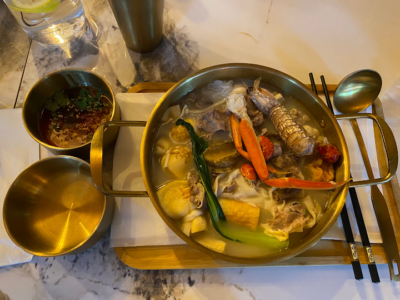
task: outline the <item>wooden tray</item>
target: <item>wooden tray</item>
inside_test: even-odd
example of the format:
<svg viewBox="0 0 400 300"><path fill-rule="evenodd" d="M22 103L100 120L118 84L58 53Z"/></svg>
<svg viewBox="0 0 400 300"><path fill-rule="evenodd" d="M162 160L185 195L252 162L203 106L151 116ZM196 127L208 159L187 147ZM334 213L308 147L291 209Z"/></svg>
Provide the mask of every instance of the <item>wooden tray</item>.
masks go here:
<svg viewBox="0 0 400 300"><path fill-rule="evenodd" d="M118 257L127 265L137 269L187 269L204 268L257 267L254 265L243 265L215 259L187 245L170 245L168 246L151 246L129 247L119 247L114 249ZM266 266L285 266L308 265L334 265L351 264L349 249L346 242L333 240L320 240L316 245L297 256L287 260L277 263L265 265ZM396 175L391 182L383 185L383 193L387 202L398 244L400 247L400 216L398 208L400 205L400 190ZM131 88L127 93L156 93L165 92L175 84L173 83L140 83ZM384 264L388 262L382 244L372 244L372 248L375 258L377 264ZM379 132L375 129L375 135L377 142L378 157L384 157L383 146L380 137ZM357 243L357 249L361 263L367 263L367 258L361 243ZM376 114L383 116L382 108L379 101L375 101L374 108ZM386 164L384 159L379 161L380 173L385 172ZM327 85L330 93L334 92L337 86L335 85ZM318 93L323 93L322 86L317 84Z"/></svg>

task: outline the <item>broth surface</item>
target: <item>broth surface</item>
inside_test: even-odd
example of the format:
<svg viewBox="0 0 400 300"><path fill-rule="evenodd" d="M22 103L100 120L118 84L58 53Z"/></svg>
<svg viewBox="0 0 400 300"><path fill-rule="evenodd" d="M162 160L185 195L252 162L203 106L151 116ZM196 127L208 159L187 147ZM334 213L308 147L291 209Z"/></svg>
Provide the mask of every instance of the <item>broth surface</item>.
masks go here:
<svg viewBox="0 0 400 300"><path fill-rule="evenodd" d="M176 101L160 122L153 150L152 169L153 184L161 190L176 180L189 180L187 173L179 169L179 174L184 176L177 176L178 170L173 174L167 169L172 167L171 158L175 159L170 149L182 151L184 147L191 149L191 140L184 140L184 133L179 137L171 133L175 130L175 122L181 118L192 124L197 134L208 142L209 148L216 143L232 142L232 132L230 126L230 114L227 108L226 95L231 94L239 87L250 87L254 84L252 80L242 79L233 81L230 92L218 94L222 88L216 88L213 94L209 84L198 88ZM250 184L259 194L242 197L233 197L227 199L245 203L254 207L260 207L257 229L253 230L244 226L240 226L251 232L263 233L265 228L260 225L270 222L274 217L275 208L283 209L284 205L299 203L305 206L308 220L312 219L309 206L303 203L303 199L311 199L315 209L319 213L315 217L315 224L326 210L331 191L327 190L301 190L296 195L288 197L283 200L276 200L275 193L276 189L259 182L254 185ZM198 210L192 203L185 216L172 218L177 227L182 229L185 234L201 244L213 250L214 245L208 246L200 241L207 239L225 242L224 254L239 257L258 257L265 256L284 250L271 247L253 245L232 241L221 236L213 226L207 209L201 211L206 223L206 230L202 230L193 234L187 231L187 225L190 214ZM318 123L299 101L270 85L260 84L279 98L279 93L283 98L283 105L287 110L292 112L297 111L297 115L305 120L305 127L315 129L316 141L326 140ZM212 134L200 128L201 122L199 118L215 109L227 127ZM296 157L296 166L305 180L311 180L309 168L319 156L317 149L309 156ZM224 178L249 161L242 157L237 157L231 170L224 172L210 164L209 166L214 186L216 178ZM264 119L261 125L254 128L257 136L264 134L273 138L277 131L268 115L264 115ZM300 243L302 238L309 232L310 228L305 227L299 232L290 232L290 244ZM178 167L197 173L192 156L187 164L182 163ZM227 194L240 194L242 188L239 184L233 192L223 192ZM189 192L182 188L182 197L187 197ZM218 201L224 200L226 196L217 194ZM228 226L235 227L239 226L228 220ZM266 163L270 165L272 160L278 156L274 157ZM185 155L179 153L176 157ZM172 113L173 109L176 113ZM286 155L285 151L282 155Z"/></svg>

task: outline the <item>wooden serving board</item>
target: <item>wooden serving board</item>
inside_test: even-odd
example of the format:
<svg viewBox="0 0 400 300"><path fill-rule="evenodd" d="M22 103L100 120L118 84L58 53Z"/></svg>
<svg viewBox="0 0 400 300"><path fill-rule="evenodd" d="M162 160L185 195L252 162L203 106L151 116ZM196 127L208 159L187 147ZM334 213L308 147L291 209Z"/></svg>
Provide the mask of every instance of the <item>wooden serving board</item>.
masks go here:
<svg viewBox="0 0 400 300"><path fill-rule="evenodd" d="M293 258L277 263L262 265L244 265L215 259L188 245L149 246L131 247L119 247L114 249L118 257L127 265L137 269L185 269L208 268L254 267L267 266L286 266L309 265L342 265L351 263L347 242L334 240L321 240L317 244L306 251ZM392 180L392 181L383 185L383 193L387 202L398 244L400 249L400 216L398 208L400 205L400 189L397 180L397 175ZM175 83L138 83L127 92L129 93L156 93L165 92L172 87ZM372 244L372 250L377 264L383 264L387 263L385 252L382 244ZM378 130L374 130L377 143L378 157L384 157L383 147ZM361 243L357 243L357 249L360 261L363 265L367 263L367 258ZM380 101L375 101L374 109L377 114L383 117L383 112ZM385 171L386 167L385 159L380 159L379 164L381 175ZM332 95L337 86L335 85L328 85L328 89ZM322 85L317 85L318 93L323 94Z"/></svg>

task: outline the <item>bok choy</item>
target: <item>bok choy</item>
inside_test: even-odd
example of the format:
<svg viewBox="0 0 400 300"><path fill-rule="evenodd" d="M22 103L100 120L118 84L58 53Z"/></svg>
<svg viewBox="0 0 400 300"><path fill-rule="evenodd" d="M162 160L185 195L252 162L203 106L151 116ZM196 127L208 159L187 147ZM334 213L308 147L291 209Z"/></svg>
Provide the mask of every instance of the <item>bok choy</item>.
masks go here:
<svg viewBox="0 0 400 300"><path fill-rule="evenodd" d="M249 230L245 230L237 226L228 226L226 218L217 198L212 189L211 176L203 154L208 147L208 143L196 134L191 124L182 119L178 119L175 125L182 125L186 127L191 137L193 158L206 193L206 197L208 204L210 217L213 225L217 232L227 239L248 244L260 246L265 246L282 249L286 248L288 245L288 241L282 242L261 232L253 232Z"/></svg>

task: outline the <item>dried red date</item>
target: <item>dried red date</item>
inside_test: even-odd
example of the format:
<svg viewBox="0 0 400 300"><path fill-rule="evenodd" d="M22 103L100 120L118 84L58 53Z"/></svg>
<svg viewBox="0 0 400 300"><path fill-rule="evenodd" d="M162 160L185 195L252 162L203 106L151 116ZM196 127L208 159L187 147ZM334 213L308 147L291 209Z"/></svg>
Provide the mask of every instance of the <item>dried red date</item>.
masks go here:
<svg viewBox="0 0 400 300"><path fill-rule="evenodd" d="M326 144L324 145L319 145L317 148L318 151L321 155L324 160L330 163L334 163L339 159L340 155L340 153L334 145L330 144Z"/></svg>
<svg viewBox="0 0 400 300"><path fill-rule="evenodd" d="M272 156L274 151L274 146L272 142L266 137L261 135L259 138L259 140L265 160L269 160Z"/></svg>

